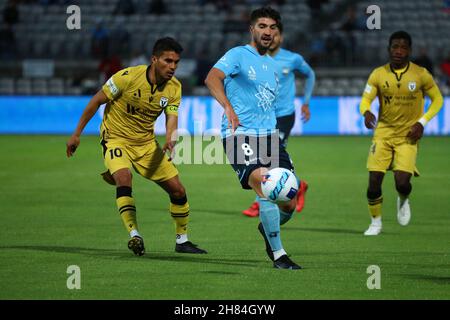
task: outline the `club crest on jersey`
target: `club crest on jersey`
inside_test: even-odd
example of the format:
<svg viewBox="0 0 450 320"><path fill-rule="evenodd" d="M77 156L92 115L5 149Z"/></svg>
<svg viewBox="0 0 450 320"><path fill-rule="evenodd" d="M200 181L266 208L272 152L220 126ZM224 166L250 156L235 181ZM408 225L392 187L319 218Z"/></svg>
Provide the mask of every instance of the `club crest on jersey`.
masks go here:
<svg viewBox="0 0 450 320"><path fill-rule="evenodd" d="M283 67L282 72L284 75L288 75L290 70L288 69L290 68L284 68Z"/></svg>
<svg viewBox="0 0 450 320"><path fill-rule="evenodd" d="M416 82L409 82L408 84L408 88L411 92L415 91L416 87Z"/></svg>
<svg viewBox="0 0 450 320"><path fill-rule="evenodd" d="M168 99L165 97L161 97L160 101L159 103L162 108L165 108L166 107L168 103Z"/></svg>

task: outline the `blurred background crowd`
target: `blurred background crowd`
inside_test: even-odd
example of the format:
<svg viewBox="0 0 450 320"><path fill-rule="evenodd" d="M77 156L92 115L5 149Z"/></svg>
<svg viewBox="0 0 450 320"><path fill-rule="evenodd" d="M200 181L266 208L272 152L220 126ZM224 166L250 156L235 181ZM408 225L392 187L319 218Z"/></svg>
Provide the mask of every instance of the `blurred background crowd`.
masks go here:
<svg viewBox="0 0 450 320"><path fill-rule="evenodd" d="M154 41L163 36L171 36L177 39L185 48L176 76L183 82L183 95L208 95L203 80L211 67L229 48L249 42L249 13L256 7L270 5L280 11L284 25L284 47L302 54L316 72L317 79L314 95L323 96L360 95L371 69L388 61L387 50L389 35L396 30L404 30L410 33L413 39L413 55L412 60L428 69L434 76L444 95L450 95L450 0L415 1L409 0L392 1L384 0L371 1L339 0L91 0L0 0L2 15L0 26L0 95L91 95L113 74L124 67L148 63ZM381 30L369 30L366 25L367 17L366 8L372 4L378 5L381 10ZM65 24L70 15L66 12L68 5L77 4L81 10L81 30L69 30ZM302 79L297 80L298 94L302 94Z"/></svg>

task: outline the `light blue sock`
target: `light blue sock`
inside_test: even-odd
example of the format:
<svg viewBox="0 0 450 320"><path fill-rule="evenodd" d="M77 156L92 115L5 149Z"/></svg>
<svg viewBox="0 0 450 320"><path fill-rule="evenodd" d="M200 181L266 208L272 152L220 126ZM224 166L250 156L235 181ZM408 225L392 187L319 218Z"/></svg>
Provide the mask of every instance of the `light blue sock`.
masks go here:
<svg viewBox="0 0 450 320"><path fill-rule="evenodd" d="M283 225L290 220L293 214L293 212L289 213L285 212L280 209L279 208L280 216L280 225Z"/></svg>
<svg viewBox="0 0 450 320"><path fill-rule="evenodd" d="M260 220L263 226L268 240L273 251L275 251L283 249L281 242L280 233L280 214L279 209L277 205L265 199L259 198L260 208Z"/></svg>

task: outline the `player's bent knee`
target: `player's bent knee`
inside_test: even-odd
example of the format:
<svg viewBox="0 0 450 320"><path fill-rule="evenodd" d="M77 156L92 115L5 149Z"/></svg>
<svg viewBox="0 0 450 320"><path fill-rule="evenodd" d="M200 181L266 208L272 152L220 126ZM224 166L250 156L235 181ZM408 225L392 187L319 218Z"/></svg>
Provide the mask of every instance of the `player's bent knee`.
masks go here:
<svg viewBox="0 0 450 320"><path fill-rule="evenodd" d="M411 183L408 181L402 181L400 182L396 182L396 189L398 192L399 193L404 195L408 195L411 193L412 187Z"/></svg>
<svg viewBox="0 0 450 320"><path fill-rule="evenodd" d="M185 188L181 185L180 185L170 191L169 196L170 198L172 203L176 203L172 200L181 200L186 199L186 193Z"/></svg>

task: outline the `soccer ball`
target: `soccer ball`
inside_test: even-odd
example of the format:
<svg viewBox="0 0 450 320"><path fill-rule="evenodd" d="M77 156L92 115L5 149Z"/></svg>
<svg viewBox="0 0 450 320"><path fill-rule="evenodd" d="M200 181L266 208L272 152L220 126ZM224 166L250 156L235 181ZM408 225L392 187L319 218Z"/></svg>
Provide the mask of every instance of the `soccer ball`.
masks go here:
<svg viewBox="0 0 450 320"><path fill-rule="evenodd" d="M261 183L262 193L269 201L274 202L285 202L289 201L294 198L297 193L299 187L297 179L295 175L291 171L284 168L275 168L270 170L265 174Z"/></svg>

